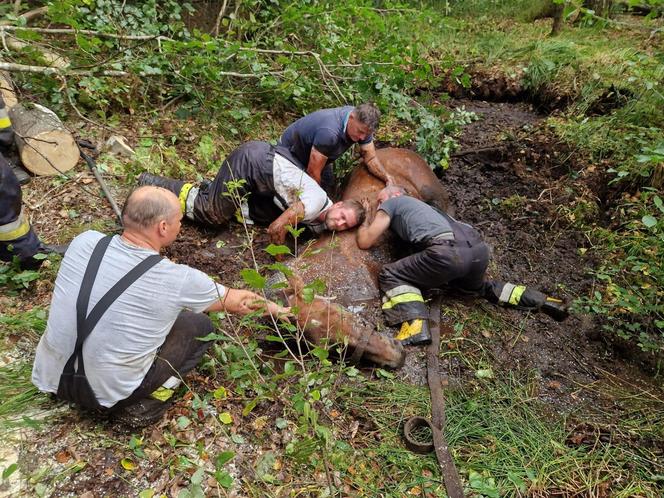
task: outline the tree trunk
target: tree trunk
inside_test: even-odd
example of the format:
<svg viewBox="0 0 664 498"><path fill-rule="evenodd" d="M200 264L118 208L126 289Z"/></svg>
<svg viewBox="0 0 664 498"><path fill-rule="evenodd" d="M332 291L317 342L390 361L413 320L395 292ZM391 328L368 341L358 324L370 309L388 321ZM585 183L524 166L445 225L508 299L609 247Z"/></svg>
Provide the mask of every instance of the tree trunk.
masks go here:
<svg viewBox="0 0 664 498"><path fill-rule="evenodd" d="M611 9L613 4L613 0L584 0L583 6L594 11L595 15L602 17L608 18L611 12Z"/></svg>
<svg viewBox="0 0 664 498"><path fill-rule="evenodd" d="M37 175L55 175L66 172L75 166L79 158L79 149L72 135L64 127L62 123L55 113L46 107L36 104L30 110L19 103L9 111L13 127L16 134L16 142L23 166Z"/></svg>
<svg viewBox="0 0 664 498"><path fill-rule="evenodd" d="M553 17L552 30L549 36L557 36L560 32L562 28L563 22L564 4L554 4L553 9Z"/></svg>

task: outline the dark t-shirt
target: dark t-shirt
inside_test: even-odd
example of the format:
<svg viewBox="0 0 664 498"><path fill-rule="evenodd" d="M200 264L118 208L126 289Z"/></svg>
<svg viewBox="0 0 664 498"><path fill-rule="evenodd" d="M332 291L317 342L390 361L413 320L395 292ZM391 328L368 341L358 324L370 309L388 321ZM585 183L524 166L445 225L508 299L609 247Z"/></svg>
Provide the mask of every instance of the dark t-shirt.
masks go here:
<svg viewBox="0 0 664 498"><path fill-rule="evenodd" d="M346 126L348 118L354 107L350 106L338 107L340 108L323 109L304 116L293 123L286 129L280 139L279 144L287 147L302 165L306 168L308 164L312 146L316 148L320 153L328 157L327 164L332 163L354 144L346 134ZM374 137L370 136L358 143L362 144L371 143Z"/></svg>
<svg viewBox="0 0 664 498"><path fill-rule="evenodd" d="M449 220L441 213L422 201L409 196L402 195L388 199L381 204L378 209L384 211L390 218L390 227L402 240L415 244L425 244L433 237L445 233L452 233L453 230Z"/></svg>

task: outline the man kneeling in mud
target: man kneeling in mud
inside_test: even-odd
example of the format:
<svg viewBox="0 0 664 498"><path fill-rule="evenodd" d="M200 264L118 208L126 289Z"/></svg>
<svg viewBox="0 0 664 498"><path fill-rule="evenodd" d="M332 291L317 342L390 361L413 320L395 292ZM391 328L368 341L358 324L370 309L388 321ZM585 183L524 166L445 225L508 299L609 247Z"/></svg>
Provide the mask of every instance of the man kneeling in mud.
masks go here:
<svg viewBox="0 0 664 498"><path fill-rule="evenodd" d="M61 264L55 284L46 331L37 346L32 381L42 392L56 393L58 398L114 415L121 421L139 427L158 421L170 403L173 391L183 376L197 365L210 342L198 340L213 331L213 324L203 312L224 311L241 315L260 310L276 317L290 311L245 290L231 289L216 283L203 272L161 257L158 252L175 240L180 230L182 216L178 199L172 192L158 187L139 187L128 197L123 210L123 235L108 236L93 230L86 231L73 240Z"/></svg>
<svg viewBox="0 0 664 498"><path fill-rule="evenodd" d="M164 178L145 173L139 176L139 185L155 185L171 190L179 197L182 211L188 219L214 227L225 226L234 216L251 224L269 225L268 231L272 242L279 244L284 242L288 225L293 226L300 222L317 235L325 230L342 231L360 224L364 219L365 213L361 204L353 200L332 203L323 189L307 174L287 148L279 146L273 146L266 142L252 141L244 144L231 153L223 163L214 180L197 186L183 181Z"/></svg>
<svg viewBox="0 0 664 498"><path fill-rule="evenodd" d="M492 302L527 310L542 311L558 322L568 318L568 312L562 301L547 296L538 291L519 285L485 279L485 275L491 253L478 232L472 226L457 221L447 214L415 198L407 196L403 188L391 185L378 193L379 205L375 218L371 223L367 218L357 232L357 244L362 249L368 249L374 245L385 231L390 229L418 251L395 262L384 265L379 275L379 286L384 295L382 308L389 325L401 324L401 328L396 338L406 345L426 344L431 341L427 319L429 314L420 290L449 285L471 293L479 294Z"/></svg>

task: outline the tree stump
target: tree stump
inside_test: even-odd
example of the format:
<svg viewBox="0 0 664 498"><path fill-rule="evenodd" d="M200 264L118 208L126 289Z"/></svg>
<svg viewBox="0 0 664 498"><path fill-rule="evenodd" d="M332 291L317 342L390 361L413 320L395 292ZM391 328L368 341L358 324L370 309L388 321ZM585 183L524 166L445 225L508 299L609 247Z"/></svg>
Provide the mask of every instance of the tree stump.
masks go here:
<svg viewBox="0 0 664 498"><path fill-rule="evenodd" d="M71 133L65 129L61 121L55 113L46 107L36 104L28 108L18 103L9 112L16 136L16 142L23 166L35 174L47 176L66 172L75 166L79 158L79 149Z"/></svg>
<svg viewBox="0 0 664 498"><path fill-rule="evenodd" d="M18 103L11 79L8 73L4 71L0 71L0 95L3 99L7 108L9 109L13 107Z"/></svg>

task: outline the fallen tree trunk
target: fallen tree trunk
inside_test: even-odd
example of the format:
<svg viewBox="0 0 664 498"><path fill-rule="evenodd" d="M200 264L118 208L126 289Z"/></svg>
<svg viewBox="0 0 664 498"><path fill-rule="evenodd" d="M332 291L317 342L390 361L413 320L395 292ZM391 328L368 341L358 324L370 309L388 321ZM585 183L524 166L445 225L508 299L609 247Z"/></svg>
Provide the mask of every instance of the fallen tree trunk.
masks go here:
<svg viewBox="0 0 664 498"><path fill-rule="evenodd" d="M65 57L53 51L43 47L23 41L13 37L6 37L6 44L9 49L19 52L26 48L30 48L38 52L49 67L64 69L68 68L70 64L69 60Z"/></svg>
<svg viewBox="0 0 664 498"><path fill-rule="evenodd" d="M54 112L47 108L37 104L30 108L17 103L9 112L16 136L16 142L23 166L36 175L55 175L66 172L75 166L79 158L79 150L73 137Z"/></svg>

